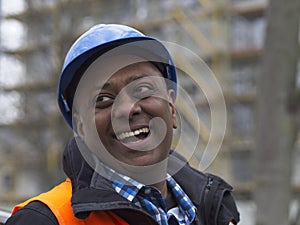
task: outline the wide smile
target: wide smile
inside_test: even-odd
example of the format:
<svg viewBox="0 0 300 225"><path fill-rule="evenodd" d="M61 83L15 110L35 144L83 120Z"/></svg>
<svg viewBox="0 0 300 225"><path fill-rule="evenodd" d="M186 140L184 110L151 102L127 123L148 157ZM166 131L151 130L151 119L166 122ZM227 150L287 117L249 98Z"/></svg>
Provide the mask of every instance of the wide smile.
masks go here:
<svg viewBox="0 0 300 225"><path fill-rule="evenodd" d="M150 129L147 127L144 127L130 131L122 132L116 135L117 139L122 142L125 143L133 143L138 142L148 137L150 133Z"/></svg>
<svg viewBox="0 0 300 225"><path fill-rule="evenodd" d="M130 128L124 129L119 128L117 132L115 130L113 137L117 142L119 146L116 148L121 149L132 152L141 151L151 151L156 149L163 142L166 135L166 128L162 125L162 121L153 119L149 122L136 124L130 124ZM120 144L126 148L122 148L119 144Z"/></svg>

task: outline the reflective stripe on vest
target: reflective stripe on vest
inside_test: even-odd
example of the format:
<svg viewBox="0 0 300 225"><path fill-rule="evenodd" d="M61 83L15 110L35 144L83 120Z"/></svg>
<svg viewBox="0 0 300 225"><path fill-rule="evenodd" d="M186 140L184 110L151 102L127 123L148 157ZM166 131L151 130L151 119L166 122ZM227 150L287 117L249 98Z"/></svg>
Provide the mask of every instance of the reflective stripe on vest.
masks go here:
<svg viewBox="0 0 300 225"><path fill-rule="evenodd" d="M26 205L31 202L35 201L39 201L47 205L56 217L58 221L59 225L91 225L95 224L100 225L129 225L125 221L111 211L102 211L92 212L87 218L82 220L75 217L72 210L71 201L72 190L71 181L67 178L66 181L60 184L49 191L32 198L14 207L12 214Z"/></svg>

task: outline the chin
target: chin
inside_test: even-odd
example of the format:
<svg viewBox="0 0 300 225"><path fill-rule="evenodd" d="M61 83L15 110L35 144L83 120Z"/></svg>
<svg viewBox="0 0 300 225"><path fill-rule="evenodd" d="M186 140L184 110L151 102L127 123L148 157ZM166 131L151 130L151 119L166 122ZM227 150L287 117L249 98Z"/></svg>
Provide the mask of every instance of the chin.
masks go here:
<svg viewBox="0 0 300 225"><path fill-rule="evenodd" d="M163 161L167 157L155 157L152 151L151 151L150 151L145 154L144 155L140 155L133 157L129 157L125 159L121 160L123 162L129 165L136 166L154 166L159 163ZM152 152L152 154L150 153L151 152Z"/></svg>

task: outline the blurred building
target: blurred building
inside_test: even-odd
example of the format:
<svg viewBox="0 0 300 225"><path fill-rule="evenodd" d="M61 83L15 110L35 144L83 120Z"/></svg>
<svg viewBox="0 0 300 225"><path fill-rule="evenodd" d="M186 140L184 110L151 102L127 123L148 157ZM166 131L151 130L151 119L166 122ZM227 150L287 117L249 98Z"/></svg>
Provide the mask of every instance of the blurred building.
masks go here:
<svg viewBox="0 0 300 225"><path fill-rule="evenodd" d="M2 0L2 8L0 38L0 149L0 203L10 204L46 190L63 178L60 158L64 146L72 134L60 115L56 104L55 95L58 76L67 50L76 37L92 25L98 23L121 23L131 25L162 40L176 43L186 47L201 57L213 71L224 93L227 111L227 125L224 142L215 160L208 170L222 176L235 187L237 197L241 200L249 200L254 187L252 154L254 149L255 116L254 107L256 97L255 80L260 71L260 59L264 36L265 22L264 13L268 2L264 0L190 0L185 1L127 0L112 0L108 1L98 0L11 0L10 2ZM211 125L211 115L209 105L204 93L191 78L179 72L179 82L192 98L197 108L201 126L199 148L203 149L208 142ZM192 128L195 124L190 118L185 101L177 102L183 120ZM193 69L192 59L181 57L178 52L178 68L188 64ZM300 164L295 163L294 182L296 186L300 184ZM201 152L191 159L191 163L197 167L201 158ZM247 204L243 207L252 212L252 205ZM296 156L299 162L300 154L298 150Z"/></svg>

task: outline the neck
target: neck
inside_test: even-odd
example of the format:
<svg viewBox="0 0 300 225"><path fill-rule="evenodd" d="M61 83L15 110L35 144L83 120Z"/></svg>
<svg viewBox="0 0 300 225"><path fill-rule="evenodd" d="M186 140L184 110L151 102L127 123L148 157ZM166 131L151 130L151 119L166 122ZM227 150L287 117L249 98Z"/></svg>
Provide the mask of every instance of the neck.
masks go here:
<svg viewBox="0 0 300 225"><path fill-rule="evenodd" d="M167 183L165 179L164 181L154 184L153 186L157 188L161 193L163 198L166 199L168 192Z"/></svg>
<svg viewBox="0 0 300 225"><path fill-rule="evenodd" d="M153 165L145 166L135 166L124 164L122 164L120 168L112 168L114 169L118 172L131 178L145 185L151 185L157 188L160 190L166 189L167 167L167 160L164 160L160 162Z"/></svg>

